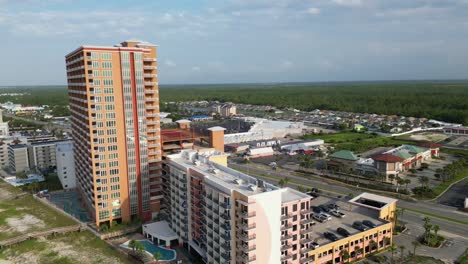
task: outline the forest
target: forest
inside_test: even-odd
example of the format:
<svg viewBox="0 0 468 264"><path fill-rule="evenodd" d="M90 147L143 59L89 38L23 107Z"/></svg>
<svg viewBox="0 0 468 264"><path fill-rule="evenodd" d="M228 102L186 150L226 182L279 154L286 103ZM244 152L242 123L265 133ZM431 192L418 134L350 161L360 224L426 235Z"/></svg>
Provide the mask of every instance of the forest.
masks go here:
<svg viewBox="0 0 468 264"><path fill-rule="evenodd" d="M337 110L364 113L389 114L429 118L468 125L468 82L435 82L360 82L332 83L294 84L251 84L193 85L160 85L160 103L180 101L198 101L203 100L262 105L271 105L281 108L294 108L307 111L316 109ZM28 92L28 95L20 96L0 96L0 102L10 101L28 105L66 106L68 102L68 95L66 86L46 86L28 87L24 86L12 88L0 88L0 93L11 92ZM56 110L64 110L62 106Z"/></svg>
<svg viewBox="0 0 468 264"><path fill-rule="evenodd" d="M240 103L260 105L271 105L281 108L294 108L307 111L317 109L338 110L362 113L393 114L406 116L423 117L452 122L468 124L468 82L383 82L381 83L352 83L318 84L238 85L212 85L160 86L160 92L161 102L179 101L202 100Z"/></svg>

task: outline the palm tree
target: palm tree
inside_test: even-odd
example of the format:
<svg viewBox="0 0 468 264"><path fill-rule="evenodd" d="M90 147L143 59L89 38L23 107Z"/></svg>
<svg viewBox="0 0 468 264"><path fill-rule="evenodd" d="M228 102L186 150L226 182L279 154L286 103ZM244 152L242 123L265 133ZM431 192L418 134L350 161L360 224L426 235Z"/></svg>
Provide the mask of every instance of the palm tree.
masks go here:
<svg viewBox="0 0 468 264"><path fill-rule="evenodd" d="M145 249L142 243L141 243L137 241L135 243L135 250L138 255L141 255Z"/></svg>
<svg viewBox="0 0 468 264"><path fill-rule="evenodd" d="M417 255L416 254L416 249L422 245L416 240L412 242L413 248L413 256Z"/></svg>
<svg viewBox="0 0 468 264"><path fill-rule="evenodd" d="M285 188L284 187L286 184L284 179L280 179L278 183L278 184L281 188Z"/></svg>
<svg viewBox="0 0 468 264"><path fill-rule="evenodd" d="M421 182L421 187L426 187L426 188L428 187L429 179L427 176L421 176L419 179L420 184Z"/></svg>
<svg viewBox="0 0 468 264"><path fill-rule="evenodd" d="M408 191L408 184L412 183L411 182L411 180L407 178L405 180L404 178L405 190L406 191Z"/></svg>
<svg viewBox="0 0 468 264"><path fill-rule="evenodd" d="M390 248L391 254L391 259L392 261L390 262L394 263L394 254L397 249L395 245L394 246L393 242Z"/></svg>
<svg viewBox="0 0 468 264"><path fill-rule="evenodd" d="M424 240L426 244L428 241L428 239L430 235L430 231L432 227L432 225L430 223L431 219L430 218L426 216L425 218L424 216L423 222L424 220L424 224L423 226L425 230L424 236Z"/></svg>
<svg viewBox="0 0 468 264"><path fill-rule="evenodd" d="M289 182L290 181L288 177L285 177L284 180L285 186L286 184L286 187Z"/></svg>
<svg viewBox="0 0 468 264"><path fill-rule="evenodd" d="M372 238L369 242L370 251L377 249L377 242L374 240Z"/></svg>
<svg viewBox="0 0 468 264"><path fill-rule="evenodd" d="M440 226L439 225L435 225L431 228L433 229L435 234L435 238L437 239L438 235L438 231L440 230Z"/></svg>
<svg viewBox="0 0 468 264"><path fill-rule="evenodd" d="M347 262L347 261L350 257L350 255L348 251L349 250L342 249L344 250L339 251L341 252L339 253L343 261L343 262Z"/></svg>
<svg viewBox="0 0 468 264"><path fill-rule="evenodd" d="M399 247L401 256L400 258L402 262L404 254L405 246L404 245L400 245Z"/></svg>
<svg viewBox="0 0 468 264"><path fill-rule="evenodd" d="M154 252L153 257L154 260L156 264L159 264L159 262L162 258L163 257L161 253L157 251L158 252Z"/></svg>
<svg viewBox="0 0 468 264"><path fill-rule="evenodd" d="M129 241L129 247L133 250L131 251L135 252L136 245L136 241L132 239L132 240Z"/></svg>
<svg viewBox="0 0 468 264"><path fill-rule="evenodd" d="M384 240L385 244L384 242L385 245L389 245L391 241L391 239L389 237L385 237Z"/></svg>
<svg viewBox="0 0 468 264"><path fill-rule="evenodd" d="M362 250L361 247L357 246L355 246L356 257L357 255L361 255L362 254Z"/></svg>

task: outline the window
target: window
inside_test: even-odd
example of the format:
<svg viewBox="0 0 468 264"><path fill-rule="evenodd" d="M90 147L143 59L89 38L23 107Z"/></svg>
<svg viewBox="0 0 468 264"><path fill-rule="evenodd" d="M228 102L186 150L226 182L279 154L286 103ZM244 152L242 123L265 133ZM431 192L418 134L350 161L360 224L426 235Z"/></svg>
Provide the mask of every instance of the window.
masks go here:
<svg viewBox="0 0 468 264"><path fill-rule="evenodd" d="M109 53L105 52L107 53L101 53L101 60L110 60L112 59L112 55L113 54Z"/></svg>
<svg viewBox="0 0 468 264"><path fill-rule="evenodd" d="M293 212L296 212L297 210L297 204L294 204L293 207Z"/></svg>
<svg viewBox="0 0 468 264"><path fill-rule="evenodd" d="M113 94L114 93L114 89L112 88L104 88L104 93L109 94Z"/></svg>

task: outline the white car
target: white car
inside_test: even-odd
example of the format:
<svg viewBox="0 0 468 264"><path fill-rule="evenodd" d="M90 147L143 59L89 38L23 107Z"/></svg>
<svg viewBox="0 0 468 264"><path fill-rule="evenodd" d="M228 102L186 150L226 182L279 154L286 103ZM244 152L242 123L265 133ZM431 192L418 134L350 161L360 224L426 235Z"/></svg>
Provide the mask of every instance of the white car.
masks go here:
<svg viewBox="0 0 468 264"><path fill-rule="evenodd" d="M336 209L332 209L331 211L330 209L330 214L331 214L336 217L342 218L346 216L345 214L340 211Z"/></svg>
<svg viewBox="0 0 468 264"><path fill-rule="evenodd" d="M332 218L330 214L324 212L320 212L322 213L318 214L323 216L326 217L327 220L331 220Z"/></svg>

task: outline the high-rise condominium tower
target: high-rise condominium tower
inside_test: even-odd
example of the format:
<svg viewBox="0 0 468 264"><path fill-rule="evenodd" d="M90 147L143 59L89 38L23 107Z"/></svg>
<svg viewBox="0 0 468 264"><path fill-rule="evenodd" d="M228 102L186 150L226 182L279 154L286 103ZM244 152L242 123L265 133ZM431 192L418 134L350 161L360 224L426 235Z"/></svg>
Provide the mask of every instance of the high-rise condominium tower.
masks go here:
<svg viewBox="0 0 468 264"><path fill-rule="evenodd" d="M159 211L161 192L161 159L158 86L156 46L145 42L137 41L127 41L112 47L82 46L66 55L66 63L72 121L72 136L75 146L75 158L77 185L82 200L94 218L98 226L104 223L111 224L113 220L126 222L136 218L150 219L153 212Z"/></svg>

